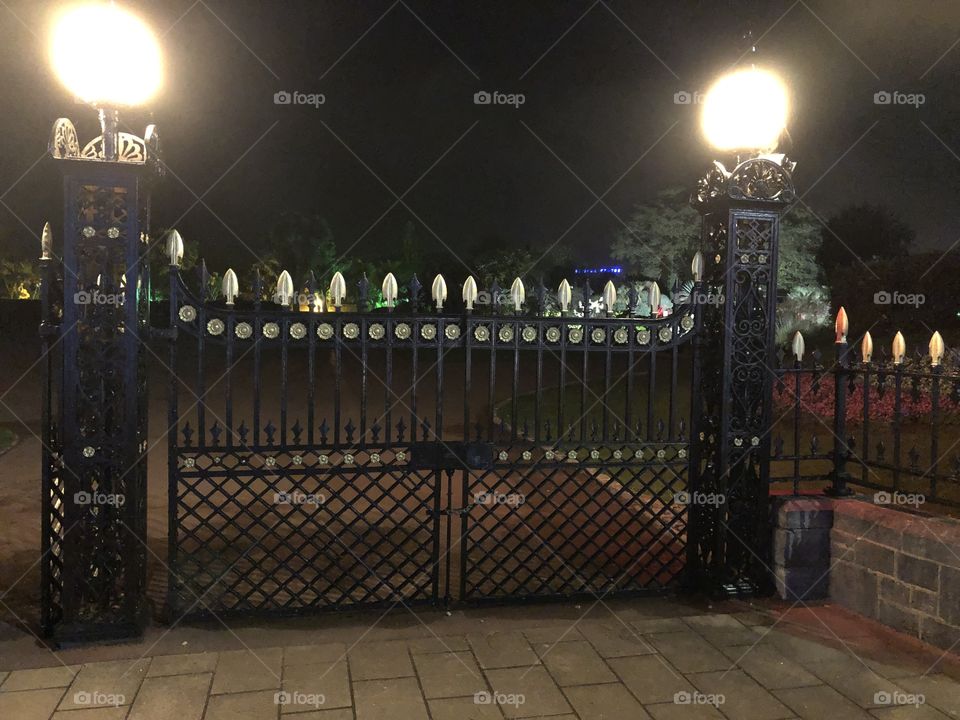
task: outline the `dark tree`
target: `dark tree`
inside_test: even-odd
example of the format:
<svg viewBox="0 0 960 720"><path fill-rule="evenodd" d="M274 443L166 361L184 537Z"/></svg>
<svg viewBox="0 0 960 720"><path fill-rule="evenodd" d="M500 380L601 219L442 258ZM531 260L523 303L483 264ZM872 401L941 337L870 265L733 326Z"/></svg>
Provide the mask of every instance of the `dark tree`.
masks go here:
<svg viewBox="0 0 960 720"><path fill-rule="evenodd" d="M277 261L281 269L288 270L296 279L313 270L319 278L324 278L332 274L337 256L332 232L326 220L320 216L293 212L283 214L269 231L269 252Z"/></svg>
<svg viewBox="0 0 960 720"><path fill-rule="evenodd" d="M819 251L819 259L829 285L836 291L835 281L838 269L848 266L862 267L873 263L901 258L907 255L915 237L915 233L889 209L880 205L860 204L844 208L830 218L822 233L823 241Z"/></svg>

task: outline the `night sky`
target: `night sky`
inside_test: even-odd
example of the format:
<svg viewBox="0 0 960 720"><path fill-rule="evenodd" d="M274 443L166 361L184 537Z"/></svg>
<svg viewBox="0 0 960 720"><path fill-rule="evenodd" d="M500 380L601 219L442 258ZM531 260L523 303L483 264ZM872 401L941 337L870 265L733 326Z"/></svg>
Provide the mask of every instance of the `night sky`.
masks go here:
<svg viewBox="0 0 960 720"><path fill-rule="evenodd" d="M154 194L154 226L176 225L188 243L199 243L212 268L249 266L281 211L319 213L329 221L340 253L357 243L369 255L394 252L404 223L412 218L425 245L468 258L495 243L545 251L561 239L583 260L605 261L610 239L634 206L670 186L691 187L712 156L699 134L696 104L676 104L675 93L699 91L740 56L745 29L758 37L762 63L781 72L794 96L786 152L799 163L794 177L803 201L823 218L845 204L867 202L887 204L917 231L919 246L945 250L960 238L960 103L956 89L960 52L960 2L848 1L812 2L628 2L624 0L532 2L162 0L124 3L144 15L161 38L166 60L166 85L150 109L126 112L121 121L139 135L147 121L158 123L169 174ZM0 250L35 257L44 219L58 219L61 197L56 168L43 160L52 120L65 114L75 121L83 144L97 133L94 111L76 104L50 73L46 52L47 22L58 3L5 1L0 4L0 54L2 69ZM274 104L275 92L323 93L327 101L319 108ZM522 107L475 105L475 92L524 93ZM924 94L921 107L874 104L878 90Z"/></svg>

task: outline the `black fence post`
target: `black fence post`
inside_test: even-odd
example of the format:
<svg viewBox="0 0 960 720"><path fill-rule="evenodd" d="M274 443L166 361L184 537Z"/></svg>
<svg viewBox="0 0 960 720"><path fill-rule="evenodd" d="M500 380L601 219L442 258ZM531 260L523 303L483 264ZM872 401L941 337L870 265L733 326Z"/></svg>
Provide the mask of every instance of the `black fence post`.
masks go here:
<svg viewBox="0 0 960 720"><path fill-rule="evenodd" d="M833 468L831 474L831 485L824 490L826 494L838 497L851 495L852 491L847 486L849 475L846 468L846 463L850 453L846 433L846 420L847 386L850 375L849 345L847 341L847 318L844 308L841 307L838 312L836 327L834 382L834 412L833 431L834 439L832 457Z"/></svg>
<svg viewBox="0 0 960 720"><path fill-rule="evenodd" d="M149 185L159 171L155 130L151 126L142 139L122 132L119 157L110 160L104 137L97 137L81 150L72 123L63 117L55 123L50 151L61 168L64 184L64 217L62 311L62 368L47 375L60 399L47 424L54 429L61 452L54 469L45 467L44 504L60 507L61 515L43 514L43 631L57 643L132 638L142 632L148 613L146 593L146 461L147 437L145 340L149 327Z"/></svg>
<svg viewBox="0 0 960 720"><path fill-rule="evenodd" d="M796 197L791 174L795 164L783 157L749 157L730 171L716 162L700 180L691 202L703 216L701 245L708 267L705 276L710 290L724 295L724 303L710 306L703 318L703 362L701 387L695 388L694 415L699 415L701 431L693 438L700 467L691 467L695 486L725 499L723 503L691 513L690 540L699 556L694 566L699 587L711 595L724 597L762 594L773 588L770 572L769 488L773 386L777 374L774 339L780 215Z"/></svg>

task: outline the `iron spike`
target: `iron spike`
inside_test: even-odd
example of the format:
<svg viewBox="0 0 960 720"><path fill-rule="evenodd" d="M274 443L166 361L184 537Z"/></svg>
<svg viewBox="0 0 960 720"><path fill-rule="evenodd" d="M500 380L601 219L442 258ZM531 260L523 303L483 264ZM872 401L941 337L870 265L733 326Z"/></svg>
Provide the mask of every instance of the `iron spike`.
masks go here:
<svg viewBox="0 0 960 720"><path fill-rule="evenodd" d="M431 295L436 305L436 309L441 312L443 305L447 298L447 288L446 283L442 275L438 273L434 278L431 289Z"/></svg>
<svg viewBox="0 0 960 720"><path fill-rule="evenodd" d="M932 366L936 367L941 363L945 350L943 341L939 331L935 331L932 336L928 346Z"/></svg>
<svg viewBox="0 0 960 720"><path fill-rule="evenodd" d="M238 294L238 278L234 271L231 267L224 274L222 282L222 292L225 299L225 303L228 307L232 307Z"/></svg>
<svg viewBox="0 0 960 720"><path fill-rule="evenodd" d="M398 292L398 285L395 277L392 272L388 272L383 281L381 290L383 294L385 304L388 308L393 309L396 303Z"/></svg>
<svg viewBox="0 0 960 720"><path fill-rule="evenodd" d="M51 227L48 221L44 225L41 236L41 260L48 260L52 259L52 254L53 240Z"/></svg>
<svg viewBox="0 0 960 720"><path fill-rule="evenodd" d="M182 237L176 229L171 229L168 234L167 245L167 253L171 266L180 267L184 254L184 243Z"/></svg>
<svg viewBox="0 0 960 720"><path fill-rule="evenodd" d="M345 280L341 272L337 271L333 276L330 286L330 292L335 308L339 311L343 303L346 292L346 285Z"/></svg>
<svg viewBox="0 0 960 720"><path fill-rule="evenodd" d="M513 303L516 313L520 314L524 301L525 303L525 290L524 285L520 277L516 277L512 283L510 292L511 296L511 302Z"/></svg>
<svg viewBox="0 0 960 720"><path fill-rule="evenodd" d="M472 311L474 303L478 296L478 290L476 281L473 276L469 276L463 284L462 293L462 298L466 306L467 311Z"/></svg>
<svg viewBox="0 0 960 720"><path fill-rule="evenodd" d="M899 365L903 363L906 352L905 340L904 337L900 331L898 331L895 336L892 345L892 350L893 362L895 365Z"/></svg>

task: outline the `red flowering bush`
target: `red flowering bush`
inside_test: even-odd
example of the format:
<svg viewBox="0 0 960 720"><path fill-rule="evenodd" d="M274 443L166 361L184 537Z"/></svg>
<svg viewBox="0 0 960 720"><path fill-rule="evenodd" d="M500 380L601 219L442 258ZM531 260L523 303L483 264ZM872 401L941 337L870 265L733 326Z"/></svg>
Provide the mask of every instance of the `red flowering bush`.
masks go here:
<svg viewBox="0 0 960 720"><path fill-rule="evenodd" d="M799 393L801 411L825 418L833 418L835 410L835 381L832 374L824 373L816 382L811 373L805 372L800 376ZM930 419L933 409L931 379L919 379L915 384L912 378L904 377L901 389L901 417L905 419ZM882 386L878 386L876 373L870 373L869 402L869 420L890 420L894 418L896 393L892 374L888 374ZM778 417L792 410L797 391L796 378L793 374L787 374L782 381L774 383L774 404ZM940 383L939 394L939 406L941 421L960 421L960 406L953 393L954 378L943 378ZM848 422L855 422L863 420L865 390L861 377L856 377L852 387L848 384L846 391L845 414Z"/></svg>

